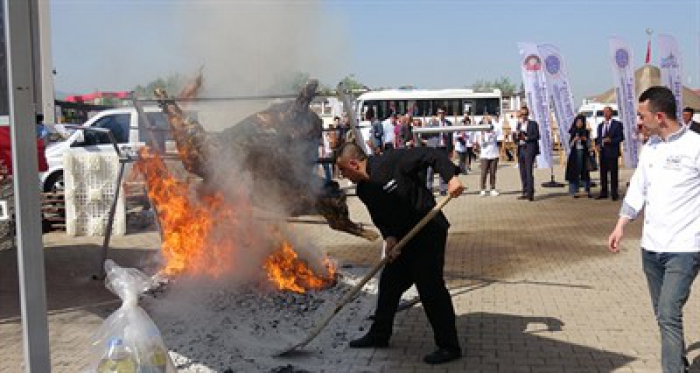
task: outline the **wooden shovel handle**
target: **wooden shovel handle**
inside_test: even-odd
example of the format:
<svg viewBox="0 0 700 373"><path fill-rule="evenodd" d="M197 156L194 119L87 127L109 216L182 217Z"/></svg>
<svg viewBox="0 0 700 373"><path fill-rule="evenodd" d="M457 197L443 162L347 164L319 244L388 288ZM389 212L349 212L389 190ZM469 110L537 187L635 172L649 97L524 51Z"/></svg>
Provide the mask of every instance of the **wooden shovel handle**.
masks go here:
<svg viewBox="0 0 700 373"><path fill-rule="evenodd" d="M442 200L427 214L394 246L393 251L400 251L422 228L436 216L453 197L449 195ZM388 255L387 255L378 263L363 277L361 281L352 288L341 300L336 307L336 310L339 310L347 304L377 272L387 264L392 258Z"/></svg>

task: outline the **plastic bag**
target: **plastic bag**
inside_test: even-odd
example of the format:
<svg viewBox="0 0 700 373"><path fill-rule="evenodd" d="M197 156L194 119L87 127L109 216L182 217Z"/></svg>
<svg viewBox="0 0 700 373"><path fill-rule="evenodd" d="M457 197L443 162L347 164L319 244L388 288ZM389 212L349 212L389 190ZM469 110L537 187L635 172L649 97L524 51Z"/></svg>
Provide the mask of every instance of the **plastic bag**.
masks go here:
<svg viewBox="0 0 700 373"><path fill-rule="evenodd" d="M106 280L106 287L121 298L123 305L105 320L93 338L91 372L102 373L175 373L176 370L164 344L159 330L147 313L138 304L138 297L154 285L154 281L139 270L132 268L122 268L109 259L105 262Z"/></svg>

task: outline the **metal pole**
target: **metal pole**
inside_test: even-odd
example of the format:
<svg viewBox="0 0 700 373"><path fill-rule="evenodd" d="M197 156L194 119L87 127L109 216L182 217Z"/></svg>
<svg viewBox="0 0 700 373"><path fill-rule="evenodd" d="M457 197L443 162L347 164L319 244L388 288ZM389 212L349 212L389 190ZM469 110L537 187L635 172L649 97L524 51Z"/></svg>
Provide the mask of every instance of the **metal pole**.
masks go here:
<svg viewBox="0 0 700 373"><path fill-rule="evenodd" d="M103 244L101 249L98 276L101 279L105 277L106 273L105 274L104 264L107 258L109 245L111 238L114 219L116 212L123 176L126 163L131 160L128 158L124 158L120 156L118 161L120 162L118 175L115 187L115 193L109 213Z"/></svg>
<svg viewBox="0 0 700 373"><path fill-rule="evenodd" d="M43 250L39 183L37 183L37 158L35 112L31 33L32 25L37 19L32 17L32 11L38 8L38 0L17 1L13 0L4 0L4 26L6 34L6 51L8 71L8 84L15 195L18 258L25 371L31 373L39 373L50 372L50 351L49 346Z"/></svg>
<svg viewBox="0 0 700 373"><path fill-rule="evenodd" d="M479 125L457 126L435 127L425 127L417 128L413 130L414 133L423 134L448 133L451 132L459 132L464 131L469 132L488 131L492 131L495 127L491 124L486 125Z"/></svg>

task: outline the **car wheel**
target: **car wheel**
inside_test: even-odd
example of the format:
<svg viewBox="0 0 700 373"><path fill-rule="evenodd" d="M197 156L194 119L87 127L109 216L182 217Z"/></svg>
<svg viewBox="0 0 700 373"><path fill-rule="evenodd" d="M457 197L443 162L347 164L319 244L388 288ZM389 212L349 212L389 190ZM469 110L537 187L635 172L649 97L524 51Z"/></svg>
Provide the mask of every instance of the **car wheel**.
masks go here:
<svg viewBox="0 0 700 373"><path fill-rule="evenodd" d="M53 198L57 206L65 206L65 198L63 194L65 188L64 175L62 171L60 171L52 174L48 177L44 186L44 193L56 193L57 195ZM44 220L55 215L62 218L65 218L65 208L61 208L55 212L43 213Z"/></svg>
<svg viewBox="0 0 700 373"><path fill-rule="evenodd" d="M44 185L44 192L61 192L65 190L64 176L62 171L51 174Z"/></svg>

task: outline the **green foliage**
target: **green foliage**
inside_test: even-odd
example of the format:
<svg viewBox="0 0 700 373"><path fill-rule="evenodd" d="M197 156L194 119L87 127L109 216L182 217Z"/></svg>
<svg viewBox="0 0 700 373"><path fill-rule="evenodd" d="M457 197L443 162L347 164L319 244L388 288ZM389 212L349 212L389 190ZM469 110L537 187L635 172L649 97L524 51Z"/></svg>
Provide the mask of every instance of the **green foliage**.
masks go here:
<svg viewBox="0 0 700 373"><path fill-rule="evenodd" d="M159 77L144 86L140 85L134 88L134 91L139 98L153 98L155 88L163 88L170 96L174 96L178 94L186 84L186 78L178 74L173 74L163 78L164 77Z"/></svg>
<svg viewBox="0 0 700 373"><path fill-rule="evenodd" d="M478 92L491 91L494 89L500 89L503 95L512 95L517 90L517 85L511 81L508 77L501 77L492 81L478 80L470 87Z"/></svg>
<svg viewBox="0 0 700 373"><path fill-rule="evenodd" d="M341 81L345 86L348 89L352 91L359 90L363 90L368 88L365 85L358 81L354 75L355 74L350 74L341 80Z"/></svg>

